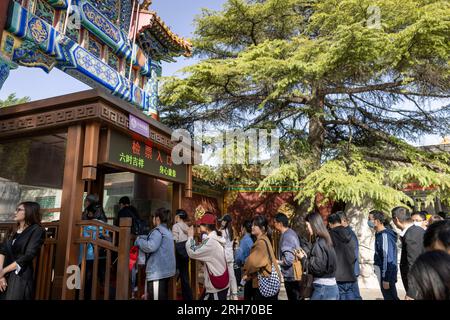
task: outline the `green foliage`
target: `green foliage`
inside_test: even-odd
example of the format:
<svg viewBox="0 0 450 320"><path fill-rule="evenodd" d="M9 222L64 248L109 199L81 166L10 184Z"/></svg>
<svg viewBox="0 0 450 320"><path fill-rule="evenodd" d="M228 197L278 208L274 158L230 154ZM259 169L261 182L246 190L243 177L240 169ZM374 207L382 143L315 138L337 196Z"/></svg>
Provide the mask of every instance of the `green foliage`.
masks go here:
<svg viewBox="0 0 450 320"><path fill-rule="evenodd" d="M449 200L448 179L450 160L449 154L434 153L411 146L402 139L414 142L426 134L450 135L450 38L450 2L441 0L228 0L221 11L204 10L195 22L196 30L193 42L196 56L202 58L200 62L183 70L183 78L166 78L160 96L163 106L162 118L167 124L178 127L199 120L235 127L278 128L282 135L281 167L266 177L261 177L260 191L269 186L304 185L297 197L300 202L310 199L319 192L335 200L349 201L359 204L366 196L372 199L378 207L386 207L411 200L400 191L408 181L436 188L429 193ZM231 167L226 174L236 174L222 182L237 181L241 173L253 184L255 177L251 171ZM430 101L441 103L442 107L430 110ZM377 22L377 11L381 20Z"/></svg>
<svg viewBox="0 0 450 320"><path fill-rule="evenodd" d="M5 107L11 106L28 102L30 101L30 99L29 97L17 98L15 93L13 93L9 95L6 100L0 100L0 108Z"/></svg>
<svg viewBox="0 0 450 320"><path fill-rule="evenodd" d="M339 200L357 205L362 205L366 199L371 199L376 208L387 210L397 205L408 203L412 203L412 199L402 192L395 189L386 184L384 180L383 170L374 163L367 163L362 160L352 162L349 167L343 160L333 160L326 163L319 169L309 175L303 180L302 189L297 195L296 199L301 202L309 199L313 206L316 194L321 193L328 199Z"/></svg>

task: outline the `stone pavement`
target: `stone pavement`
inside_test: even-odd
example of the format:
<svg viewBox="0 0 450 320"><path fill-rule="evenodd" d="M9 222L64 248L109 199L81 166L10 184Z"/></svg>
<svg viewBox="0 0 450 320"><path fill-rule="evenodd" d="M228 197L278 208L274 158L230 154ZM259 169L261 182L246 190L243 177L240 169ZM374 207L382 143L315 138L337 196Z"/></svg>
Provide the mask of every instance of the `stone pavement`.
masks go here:
<svg viewBox="0 0 450 320"><path fill-rule="evenodd" d="M376 288L360 288L360 292L363 299L364 300L383 300L383 298L380 289ZM282 283L280 291L278 298L280 300L287 300L287 297L284 285L284 283ZM398 298L399 296L400 300L404 300L406 293L403 287L398 285L397 288ZM243 290L240 290L238 294L239 294L239 300L243 300Z"/></svg>
<svg viewBox="0 0 450 320"><path fill-rule="evenodd" d="M380 289L360 289L361 297L362 295L363 300L383 300L383 298ZM280 291L279 296L279 300L287 300L287 296L285 291L284 284L283 284ZM397 289L400 300L404 300L406 292L402 289Z"/></svg>

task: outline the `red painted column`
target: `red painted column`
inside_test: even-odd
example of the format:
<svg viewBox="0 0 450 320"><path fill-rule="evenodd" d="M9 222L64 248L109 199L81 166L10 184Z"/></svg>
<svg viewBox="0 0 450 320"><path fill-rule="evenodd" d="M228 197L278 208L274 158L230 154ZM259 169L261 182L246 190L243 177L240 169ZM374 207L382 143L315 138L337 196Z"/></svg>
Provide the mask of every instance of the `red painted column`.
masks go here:
<svg viewBox="0 0 450 320"><path fill-rule="evenodd" d="M11 1L13 0L4 0L0 1L0 39L2 39L3 31L5 27L7 19L8 8Z"/></svg>

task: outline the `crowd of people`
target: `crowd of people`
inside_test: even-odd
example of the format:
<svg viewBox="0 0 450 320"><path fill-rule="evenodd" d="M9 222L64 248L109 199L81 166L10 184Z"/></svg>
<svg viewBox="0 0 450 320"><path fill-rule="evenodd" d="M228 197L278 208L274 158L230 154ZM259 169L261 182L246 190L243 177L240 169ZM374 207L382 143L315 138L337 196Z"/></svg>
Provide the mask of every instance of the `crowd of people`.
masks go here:
<svg viewBox="0 0 450 320"><path fill-rule="evenodd" d="M305 222L308 233L306 237L298 234L291 228L288 217L282 213L275 214L273 227L280 235L276 253L272 245L272 229L267 218L261 215L255 216L252 221L244 221L240 229L240 236L236 237L233 232L231 215L227 214L218 219L214 214L207 212L195 224L198 228L199 237L195 237L194 225L190 225L187 213L181 209L176 212L176 222L172 230L175 247L176 264L171 273L178 269L184 300L193 299L186 269L189 259L195 259L204 266L204 291L201 300L236 300L239 286L243 290L244 300L277 300L283 283L288 300L362 300L358 283L360 272L358 238L350 226L346 214L340 211L330 214L325 222L319 213L314 212L306 215ZM430 216L425 212L413 212L404 207L393 208L389 216L382 211L374 210L369 213L367 223L375 234L374 272L379 282L381 292L385 300L398 300L397 285L398 264L407 299L450 299L450 268L449 260L450 221L440 216ZM401 247L400 261L398 261L398 247Z"/></svg>
<svg viewBox="0 0 450 320"><path fill-rule="evenodd" d="M237 300L239 293L243 289L244 300L278 300L282 284L289 300L362 300L358 284L360 274L358 238L350 226L346 214L341 211L330 214L325 221L317 211L307 214L304 220L307 235L299 234L291 228L289 219L284 213L276 213L272 224L264 215L257 215L236 228L231 215L227 214L219 218L211 212L206 212L200 219L192 221L185 210L180 209L175 212L175 222L171 224L172 213L168 209L160 208L151 213L151 231L132 205L128 196L119 200L118 219L113 223L118 224L121 217L132 217L131 232L137 237L129 257L134 256L134 264L130 264L134 293L136 286L136 268L138 264L145 266L145 300L167 300L169 296L169 282L174 276L180 280L183 300L194 300L189 278L189 259L197 260L202 265L204 278L202 300ZM425 211L411 212L407 207L396 207L389 213L377 210L370 211L366 222L375 235L374 256L374 272L379 282L381 293L385 300L398 300L397 275L399 271L406 294L405 299L424 300L450 300L450 220L440 215L430 215ZM0 299L20 300L33 298L33 260L39 252L45 238L45 232L40 223L40 206L34 202L23 202L18 205L15 214L16 229L0 247ZM84 220L108 221L98 198L88 194L82 216ZM86 265L85 288L89 289L92 284L93 248L88 246L84 249L80 247L80 261L85 257ZM108 239L102 227L85 225L82 232L88 237ZM273 245L273 229L278 232L279 239L275 249ZM100 273L97 278L100 283L105 279ZM88 289L85 293L87 300L91 294ZM98 256L99 266L104 257ZM401 247L400 262L397 254Z"/></svg>

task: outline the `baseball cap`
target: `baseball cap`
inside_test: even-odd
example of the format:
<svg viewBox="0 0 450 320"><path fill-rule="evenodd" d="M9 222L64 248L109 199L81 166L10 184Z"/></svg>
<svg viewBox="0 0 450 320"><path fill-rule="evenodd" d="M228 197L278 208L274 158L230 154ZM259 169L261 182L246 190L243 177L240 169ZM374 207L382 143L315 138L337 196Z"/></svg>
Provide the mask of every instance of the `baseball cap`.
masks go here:
<svg viewBox="0 0 450 320"><path fill-rule="evenodd" d="M197 225L215 225L216 223L216 216L212 214L208 213L206 213L198 220L196 222Z"/></svg>

